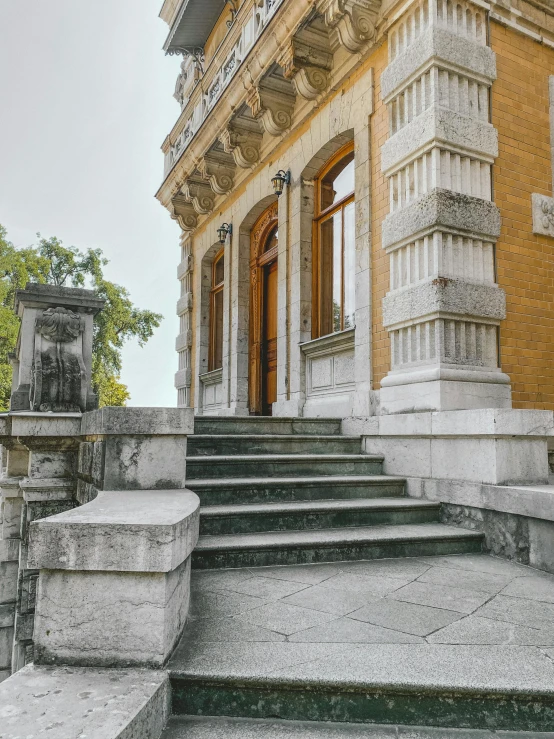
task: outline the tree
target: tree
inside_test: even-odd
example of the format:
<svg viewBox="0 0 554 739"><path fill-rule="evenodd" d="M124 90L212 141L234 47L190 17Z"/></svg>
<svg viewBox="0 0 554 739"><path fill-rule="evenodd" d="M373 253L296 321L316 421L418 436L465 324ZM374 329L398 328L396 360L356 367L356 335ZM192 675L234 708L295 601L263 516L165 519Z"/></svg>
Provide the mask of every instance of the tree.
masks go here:
<svg viewBox="0 0 554 739"><path fill-rule="evenodd" d="M24 287L29 282L47 283L60 286L89 287L105 300L105 307L95 318L93 337L93 352L92 381L99 398L100 406L111 405L123 406L130 397L126 385L120 382L121 365L121 350L126 341L136 339L142 347L160 324L162 316L151 311L137 308L132 302L126 288L104 279L103 268L108 262L99 249L89 249L84 252L72 246L66 247L55 236L48 239L39 236L38 246L18 249L7 239L6 229L0 225L0 410L8 410L11 390L11 369L8 358L9 353L14 351L19 327L19 320L13 311L16 290Z"/></svg>

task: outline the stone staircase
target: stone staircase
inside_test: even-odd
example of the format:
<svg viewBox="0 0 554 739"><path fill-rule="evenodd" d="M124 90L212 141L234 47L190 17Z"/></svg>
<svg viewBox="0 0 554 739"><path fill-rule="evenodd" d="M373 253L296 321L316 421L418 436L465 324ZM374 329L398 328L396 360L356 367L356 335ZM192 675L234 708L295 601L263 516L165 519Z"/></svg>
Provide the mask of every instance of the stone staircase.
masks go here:
<svg viewBox="0 0 554 739"><path fill-rule="evenodd" d="M511 599L496 595L507 583L533 576L533 571L483 554L480 534L440 524L438 504L405 497L405 479L383 475L383 458L361 453L360 438L341 436L339 419L197 418L194 436L188 440L187 483L201 498L201 536L193 557L191 608L187 629L168 665L172 692L172 715L161 739L403 739L482 739L517 736L540 737L554 725L554 652L517 644L549 643L550 635L533 641L510 620ZM435 632L462 624L467 613L492 608L492 628L475 642L437 637ZM531 589L545 584L529 579Z"/></svg>
<svg viewBox="0 0 554 739"><path fill-rule="evenodd" d="M187 487L199 495L201 502L201 536L193 557L193 567L199 569L250 567L473 552L481 551L481 534L439 524L439 504L405 497L405 479L382 474L383 457L361 453L360 437L341 436L339 419L309 419L200 417L195 420L195 435L189 438L187 458Z"/></svg>

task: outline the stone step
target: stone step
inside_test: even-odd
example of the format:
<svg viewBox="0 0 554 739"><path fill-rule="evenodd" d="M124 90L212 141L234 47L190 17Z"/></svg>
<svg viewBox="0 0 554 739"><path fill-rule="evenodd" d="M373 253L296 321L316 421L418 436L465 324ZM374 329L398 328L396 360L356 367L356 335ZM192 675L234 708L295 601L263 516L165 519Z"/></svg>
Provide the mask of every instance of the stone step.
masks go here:
<svg viewBox="0 0 554 739"><path fill-rule="evenodd" d="M524 732L547 732L554 726L554 664L537 648L513 646L401 644L324 644L219 642L180 646L168 665L172 688L174 714L237 717L259 719L380 724Z"/></svg>
<svg viewBox="0 0 554 739"><path fill-rule="evenodd" d="M212 456L208 458L198 457L187 457L187 477L194 480L201 479L218 479L230 477L258 477L319 475L369 475L382 473L383 457L378 455L360 454L355 455L325 454L262 455Z"/></svg>
<svg viewBox="0 0 554 739"><path fill-rule="evenodd" d="M187 456L223 455L282 454L359 454L361 450L361 438L353 436L321 435L320 436L293 434L289 435L279 434L270 435L232 434L217 435L211 434L204 435L196 434L188 438L187 447Z"/></svg>
<svg viewBox="0 0 554 739"><path fill-rule="evenodd" d="M498 732L487 730L450 729L443 727L416 727L393 725L376 725L302 721L288 721L273 719L250 719L227 717L195 716L172 716L160 739L399 739L516 739L516 734L509 732ZM531 734L517 732L518 739L541 739L551 739L552 734L535 733Z"/></svg>
<svg viewBox="0 0 554 739"><path fill-rule="evenodd" d="M338 499L345 500L362 498L399 497L405 494L405 478L381 475L355 476L294 477L250 478L187 480L186 486L197 494L204 506L219 505L254 504L258 503Z"/></svg>
<svg viewBox="0 0 554 739"><path fill-rule="evenodd" d="M438 521L440 507L439 503L410 498L372 498L366 499L305 501L270 503L260 504L207 506L201 508L200 535L213 535L279 531L335 529L345 527L414 524Z"/></svg>
<svg viewBox="0 0 554 739"><path fill-rule="evenodd" d="M340 435L342 420L338 418L312 418L255 417L257 416L238 417L205 416L196 416L195 421L195 434L205 435L210 434L253 434L258 435L267 434L271 435L280 434L286 435L290 434L309 435Z"/></svg>
<svg viewBox="0 0 554 739"><path fill-rule="evenodd" d="M214 536L201 536L192 557L192 566L196 569L233 568L280 565L285 565L398 557L411 557L481 552L483 537L480 533L434 523L410 525L398 525L300 531L273 532Z"/></svg>

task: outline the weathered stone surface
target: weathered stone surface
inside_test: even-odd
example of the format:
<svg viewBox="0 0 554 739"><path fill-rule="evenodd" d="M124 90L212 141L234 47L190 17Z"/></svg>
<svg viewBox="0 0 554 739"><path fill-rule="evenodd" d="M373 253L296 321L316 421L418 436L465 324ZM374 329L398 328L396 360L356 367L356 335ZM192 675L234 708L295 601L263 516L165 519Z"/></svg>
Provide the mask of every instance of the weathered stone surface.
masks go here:
<svg viewBox="0 0 554 739"><path fill-rule="evenodd" d="M194 433L194 413L192 409L186 408L167 408L105 407L83 416L81 432L83 436L134 435L160 436L165 435L185 435Z"/></svg>
<svg viewBox="0 0 554 739"><path fill-rule="evenodd" d="M142 670L100 670L88 668L28 666L0 684L0 738L5 739L36 739L47 736L59 739L158 739L169 714L170 693L167 673Z"/></svg>
<svg viewBox="0 0 554 739"><path fill-rule="evenodd" d="M191 491L138 491L101 493L94 501L71 511L31 523L28 566L35 569L146 572L169 572L182 563L191 553L198 537L199 515L199 498Z"/></svg>

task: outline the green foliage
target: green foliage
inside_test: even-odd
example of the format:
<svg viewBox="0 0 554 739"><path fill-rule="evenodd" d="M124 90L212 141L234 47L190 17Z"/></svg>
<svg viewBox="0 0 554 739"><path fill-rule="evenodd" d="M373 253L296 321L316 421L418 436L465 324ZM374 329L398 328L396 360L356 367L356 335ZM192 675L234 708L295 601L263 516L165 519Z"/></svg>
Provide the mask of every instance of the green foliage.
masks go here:
<svg viewBox="0 0 554 739"><path fill-rule="evenodd" d="M89 249L84 253L74 247L65 247L61 241L54 237L47 239L39 236L38 246L18 250L7 239L6 229L0 225L0 411L8 408L11 389L11 368L8 361L8 354L14 351L20 323L13 310L16 289L24 288L27 282L47 283L60 286L89 287L106 301L105 307L97 316L94 323L92 377L94 386L99 395L100 406L124 406L130 397L126 385L120 382L121 364L121 350L126 341L136 339L142 347L160 324L163 316L148 310L142 310L134 306L126 288L104 279L103 268L107 263L100 249Z"/></svg>

